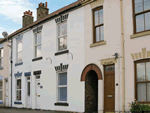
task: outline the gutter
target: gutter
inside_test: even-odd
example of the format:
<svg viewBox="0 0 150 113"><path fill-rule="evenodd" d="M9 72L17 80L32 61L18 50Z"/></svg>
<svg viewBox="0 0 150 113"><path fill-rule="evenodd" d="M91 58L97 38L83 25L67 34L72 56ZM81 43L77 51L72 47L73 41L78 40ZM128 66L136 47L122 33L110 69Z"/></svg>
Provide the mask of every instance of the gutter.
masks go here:
<svg viewBox="0 0 150 113"><path fill-rule="evenodd" d="M123 20L123 0L120 0L120 7L121 21L121 31L122 45L121 43L122 47L122 113L124 113L125 109L125 55L124 48L125 50L124 45L124 40L125 42L124 37L124 31L123 27L124 29Z"/></svg>

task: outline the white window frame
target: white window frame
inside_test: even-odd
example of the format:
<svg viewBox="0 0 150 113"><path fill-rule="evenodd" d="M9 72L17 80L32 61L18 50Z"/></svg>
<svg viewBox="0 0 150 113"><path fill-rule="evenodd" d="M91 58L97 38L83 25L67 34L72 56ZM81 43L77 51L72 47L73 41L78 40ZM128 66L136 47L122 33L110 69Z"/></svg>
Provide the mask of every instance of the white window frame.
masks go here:
<svg viewBox="0 0 150 113"><path fill-rule="evenodd" d="M0 58L1 62L0 67L3 67L3 62L2 64L3 60L4 52L3 48L0 49L1 53ZM3 51L3 52L2 53L2 51Z"/></svg>
<svg viewBox="0 0 150 113"><path fill-rule="evenodd" d="M18 63L23 62L21 61L19 62L18 59L18 53L22 53L22 50L18 52L18 44L21 43L22 43L23 46L23 44L22 41L23 43L22 38L21 40L17 40L16 43L17 47L16 45L17 49L16 47L16 63Z"/></svg>
<svg viewBox="0 0 150 113"><path fill-rule="evenodd" d="M41 54L41 56L37 56L37 54L36 51L37 53L36 48L37 46L41 45L41 53L42 55L42 32L40 31L35 33L34 34L34 58L37 58L42 56ZM36 40L37 36L36 38L37 34L40 34L41 35L40 39L41 37L41 43L37 44L36 45Z"/></svg>
<svg viewBox="0 0 150 113"><path fill-rule="evenodd" d="M58 52L67 50L68 48L68 40L67 41L67 48L62 50L59 50L59 40L58 39L62 37L66 36L67 38L68 39L67 35L68 33L68 26L67 28L67 34L66 35L59 36L59 25L64 24L66 23L67 25L67 20L66 20L62 22L57 24L57 50Z"/></svg>
<svg viewBox="0 0 150 113"><path fill-rule="evenodd" d="M0 82L2 82L2 89L0 89L1 92L2 90L2 100L0 100L1 101L3 101L3 80L1 78Z"/></svg>
<svg viewBox="0 0 150 113"><path fill-rule="evenodd" d="M57 86L56 84L57 88L56 86L57 92L57 102L62 103L67 103L68 99L68 75L67 78L67 85L58 85L59 75L61 73L67 73L67 71L60 71L62 72L57 72L57 82L56 80ZM59 93L58 95L58 88L61 87L67 87L67 101L59 101L59 95L58 97Z"/></svg>
<svg viewBox="0 0 150 113"><path fill-rule="evenodd" d="M22 98L22 79L20 78L16 78L16 90L15 88L16 94L16 100L17 102L21 102ZM17 89L17 80L21 80L21 89ZM21 100L17 100L17 91L21 91Z"/></svg>

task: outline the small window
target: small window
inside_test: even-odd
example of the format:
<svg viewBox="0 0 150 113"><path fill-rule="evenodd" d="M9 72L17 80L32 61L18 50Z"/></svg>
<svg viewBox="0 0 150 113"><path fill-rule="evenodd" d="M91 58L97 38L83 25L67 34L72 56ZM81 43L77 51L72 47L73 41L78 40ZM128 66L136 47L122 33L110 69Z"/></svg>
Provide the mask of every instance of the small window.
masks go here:
<svg viewBox="0 0 150 113"><path fill-rule="evenodd" d="M66 102L67 100L67 73L66 72L64 73L58 73L58 101L62 102Z"/></svg>
<svg viewBox="0 0 150 113"><path fill-rule="evenodd" d="M94 29L93 27L94 32L93 41L94 43L102 41L104 41L104 29L103 14L103 7L100 7L93 10L93 20L94 24L93 22Z"/></svg>
<svg viewBox="0 0 150 113"><path fill-rule="evenodd" d="M3 100L3 83L1 79L0 82L0 100Z"/></svg>
<svg viewBox="0 0 150 113"><path fill-rule="evenodd" d="M3 49L0 49L0 67L3 67Z"/></svg>
<svg viewBox="0 0 150 113"><path fill-rule="evenodd" d="M144 31L150 30L150 0L133 0L134 14L134 33L136 33Z"/></svg>
<svg viewBox="0 0 150 113"><path fill-rule="evenodd" d="M30 96L30 82L27 82L27 87L28 91L27 89L27 95Z"/></svg>
<svg viewBox="0 0 150 113"><path fill-rule="evenodd" d="M21 79L17 79L17 83L16 92L16 100L19 100L20 102L21 98Z"/></svg>
<svg viewBox="0 0 150 113"><path fill-rule="evenodd" d="M36 76L36 79L40 79L40 76Z"/></svg>
<svg viewBox="0 0 150 113"><path fill-rule="evenodd" d="M17 56L16 54L17 58L16 56L17 60L17 63L22 62L22 39L18 40L17 41Z"/></svg>

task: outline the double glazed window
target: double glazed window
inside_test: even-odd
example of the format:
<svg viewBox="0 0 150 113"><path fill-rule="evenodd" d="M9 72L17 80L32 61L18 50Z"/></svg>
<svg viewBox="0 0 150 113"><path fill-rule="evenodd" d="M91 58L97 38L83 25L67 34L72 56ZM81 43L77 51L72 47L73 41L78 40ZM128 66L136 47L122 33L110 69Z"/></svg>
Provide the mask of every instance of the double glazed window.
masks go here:
<svg viewBox="0 0 150 113"><path fill-rule="evenodd" d="M150 60L142 60L144 61L139 61L135 63L136 71L135 82L136 86L135 84L136 88L136 97L137 101L142 102L144 100L146 102L150 102Z"/></svg>
<svg viewBox="0 0 150 113"><path fill-rule="evenodd" d="M134 33L136 33L144 31L150 30L150 0L133 0L134 10L134 25L135 23L134 27L135 25L134 29Z"/></svg>
<svg viewBox="0 0 150 113"><path fill-rule="evenodd" d="M17 79L16 94L16 100L20 101L21 99L21 79Z"/></svg>
<svg viewBox="0 0 150 113"><path fill-rule="evenodd" d="M3 100L3 83L1 79L0 82L0 100Z"/></svg>
<svg viewBox="0 0 150 113"><path fill-rule="evenodd" d="M93 42L96 43L97 42L104 41L104 30L103 15L103 7L100 7L93 10L93 14L94 20L93 18L94 22L93 24L94 26L93 30L94 28L94 38Z"/></svg>
<svg viewBox="0 0 150 113"><path fill-rule="evenodd" d="M17 58L17 63L22 62L22 39L18 40L17 41L17 56L16 54Z"/></svg>
<svg viewBox="0 0 150 113"><path fill-rule="evenodd" d="M62 22L64 23L60 23L58 26L58 51L64 50L67 49L67 22Z"/></svg>
<svg viewBox="0 0 150 113"><path fill-rule="evenodd" d="M41 39L41 32L37 33L35 35L35 57L41 57L42 46Z"/></svg>
<svg viewBox="0 0 150 113"><path fill-rule="evenodd" d="M3 49L0 49L0 67L3 67Z"/></svg>
<svg viewBox="0 0 150 113"><path fill-rule="evenodd" d="M63 73L58 73L58 101L61 102L67 102L67 72Z"/></svg>

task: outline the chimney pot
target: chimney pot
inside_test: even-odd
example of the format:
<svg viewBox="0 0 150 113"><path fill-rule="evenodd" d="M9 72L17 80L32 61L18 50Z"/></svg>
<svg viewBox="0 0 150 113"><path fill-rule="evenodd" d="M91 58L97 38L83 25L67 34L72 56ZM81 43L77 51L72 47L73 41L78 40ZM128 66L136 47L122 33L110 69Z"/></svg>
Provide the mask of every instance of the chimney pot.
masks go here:
<svg viewBox="0 0 150 113"><path fill-rule="evenodd" d="M46 6L47 9L47 2L45 2Z"/></svg>
<svg viewBox="0 0 150 113"><path fill-rule="evenodd" d="M31 11L31 15L32 17L32 13Z"/></svg>

